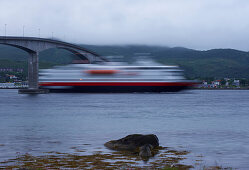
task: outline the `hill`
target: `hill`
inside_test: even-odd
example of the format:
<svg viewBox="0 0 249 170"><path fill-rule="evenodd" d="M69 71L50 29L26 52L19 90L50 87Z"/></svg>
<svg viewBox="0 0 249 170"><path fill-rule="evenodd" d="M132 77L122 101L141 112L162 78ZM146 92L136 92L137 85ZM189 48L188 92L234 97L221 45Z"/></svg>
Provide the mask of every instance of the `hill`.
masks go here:
<svg viewBox="0 0 249 170"><path fill-rule="evenodd" d="M105 46L85 45L81 45L84 47L93 51L94 51L103 56L123 56L125 61L132 62L136 57L135 53L151 53L152 58L164 64L174 64L178 65L184 69L187 77L192 78L202 78L209 77L222 78L226 77L237 78L249 78L249 52L247 52L231 49L214 49L205 51L201 51L178 47L173 48L158 46L127 45L125 46ZM76 57L69 52L64 50L54 49L50 49L40 53L40 61L43 63L47 63L47 66L57 64L66 64L72 62L70 61ZM21 50L16 48L3 45L0 45L0 63L3 59L12 61L26 61L28 56L25 52Z"/></svg>
<svg viewBox="0 0 249 170"><path fill-rule="evenodd" d="M154 59L164 64L174 64L178 65L185 70L186 75L190 78L204 78L208 77L221 78L227 77L236 78L249 78L249 52L247 52L231 49L214 49L205 51L201 51L178 47L173 48L156 46L137 46L84 46L100 54L107 55L123 55L127 61L131 61L134 57L134 53L151 53Z"/></svg>

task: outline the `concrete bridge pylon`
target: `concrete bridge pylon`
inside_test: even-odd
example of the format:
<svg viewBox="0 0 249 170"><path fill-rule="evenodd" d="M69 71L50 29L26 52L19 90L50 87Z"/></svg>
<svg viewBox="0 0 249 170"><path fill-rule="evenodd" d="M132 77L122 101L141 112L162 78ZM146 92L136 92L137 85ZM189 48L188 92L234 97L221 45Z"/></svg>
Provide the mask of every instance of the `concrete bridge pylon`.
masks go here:
<svg viewBox="0 0 249 170"><path fill-rule="evenodd" d="M28 75L29 81L28 79L29 83L29 89L37 89L39 88L38 81L38 76L39 64L38 60L39 62L39 53L37 52L30 52L29 55L30 55L28 61Z"/></svg>

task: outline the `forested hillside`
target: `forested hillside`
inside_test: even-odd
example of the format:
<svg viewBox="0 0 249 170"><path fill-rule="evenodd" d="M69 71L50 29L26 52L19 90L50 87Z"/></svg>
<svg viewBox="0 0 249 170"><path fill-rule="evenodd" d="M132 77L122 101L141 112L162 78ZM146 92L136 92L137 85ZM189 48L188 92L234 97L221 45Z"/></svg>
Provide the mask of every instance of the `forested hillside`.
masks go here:
<svg viewBox="0 0 249 170"><path fill-rule="evenodd" d="M82 45L82 46L98 53L103 56L123 56L124 60L130 62L134 61L138 55L135 53L149 53L152 58L164 64L175 64L181 66L185 70L185 74L190 78L204 78L208 77L221 78L227 77L236 78L249 78L249 53L247 52L230 49L216 49L204 51L201 51L178 47L174 48L165 47L157 46L140 46L136 45L118 46L104 46L86 45ZM74 59L78 59L69 52L64 50L54 49L50 49L40 53L40 59L42 67L49 67L55 64L65 64L69 63ZM23 63L27 60L28 54L21 50L16 48L3 45L0 45L0 68L5 66L11 67L11 65L15 66L19 62Z"/></svg>

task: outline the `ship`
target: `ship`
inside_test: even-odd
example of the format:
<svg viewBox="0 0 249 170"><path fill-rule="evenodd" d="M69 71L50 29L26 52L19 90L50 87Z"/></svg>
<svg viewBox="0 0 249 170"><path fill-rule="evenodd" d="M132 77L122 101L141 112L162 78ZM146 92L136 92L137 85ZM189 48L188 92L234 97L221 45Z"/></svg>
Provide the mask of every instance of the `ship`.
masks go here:
<svg viewBox="0 0 249 170"><path fill-rule="evenodd" d="M50 92L71 92L94 93L147 93L176 92L190 88L197 84L197 81L187 80L183 75L183 71L178 66L170 65L162 65L149 62L138 63L136 64L130 65L122 63L112 62L103 62L105 63L91 64L71 64L63 66L57 66L51 69L46 69L40 70L39 83L40 88L45 89L49 89Z"/></svg>

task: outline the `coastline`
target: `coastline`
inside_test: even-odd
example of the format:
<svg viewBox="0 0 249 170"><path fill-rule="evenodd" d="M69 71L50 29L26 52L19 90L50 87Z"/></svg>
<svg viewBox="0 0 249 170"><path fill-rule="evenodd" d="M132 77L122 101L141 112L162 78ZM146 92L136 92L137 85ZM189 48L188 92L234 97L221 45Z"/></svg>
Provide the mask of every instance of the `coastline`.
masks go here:
<svg viewBox="0 0 249 170"><path fill-rule="evenodd" d="M39 155L33 155L28 153L22 154L18 153L15 158L5 160L0 163L0 169L48 169L46 168L53 169L108 169L156 169L179 170L183 170L196 169L198 168L206 170L212 169L214 170L223 169L232 169L232 167L227 167L225 168L220 165L216 165L214 166L205 164L205 163L202 164L204 156L200 155L195 156L193 161L190 164L183 161L187 159L187 155L192 152L185 150L175 150L169 147L164 147L160 146L155 148L153 154L151 158L143 158L139 156L137 152L123 151L114 151L110 150L110 152L96 151L90 154L83 154L87 151L84 149L80 149L76 147L72 147L75 151L72 153L65 153L57 151L53 151L45 152Z"/></svg>
<svg viewBox="0 0 249 170"><path fill-rule="evenodd" d="M247 87L243 88L192 88L192 90L249 90L249 88L245 88Z"/></svg>
<svg viewBox="0 0 249 170"><path fill-rule="evenodd" d="M29 89L25 87L26 88L0 88L1 89Z"/></svg>

